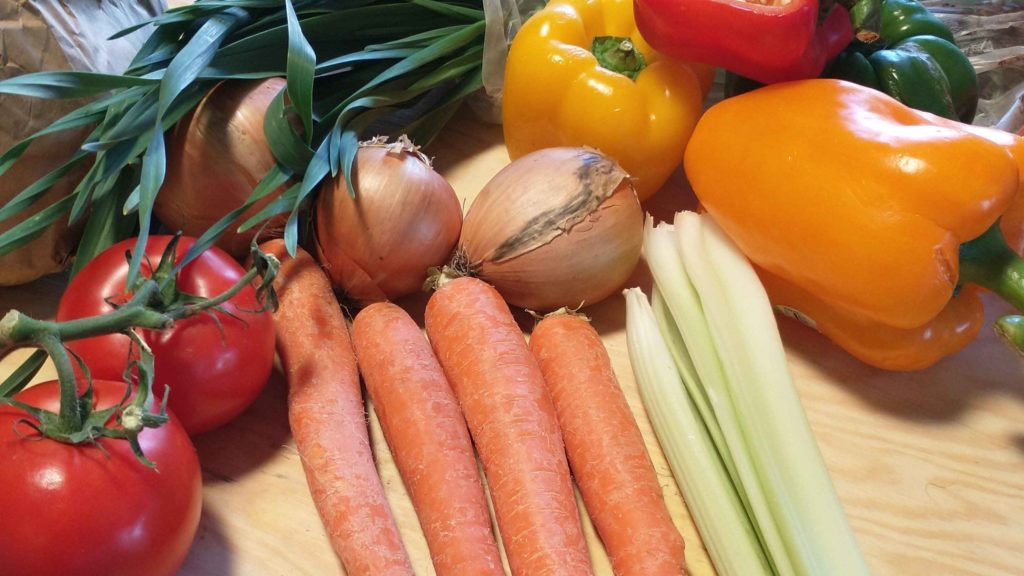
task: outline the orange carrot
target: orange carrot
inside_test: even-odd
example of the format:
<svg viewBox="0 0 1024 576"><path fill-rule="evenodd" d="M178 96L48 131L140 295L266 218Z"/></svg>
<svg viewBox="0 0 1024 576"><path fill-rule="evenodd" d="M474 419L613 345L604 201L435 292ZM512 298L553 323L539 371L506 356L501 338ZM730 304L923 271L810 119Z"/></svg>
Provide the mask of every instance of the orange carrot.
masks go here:
<svg viewBox="0 0 1024 576"><path fill-rule="evenodd" d="M546 316L535 328L530 339L530 348L538 360L561 427L571 469L593 522L604 544L615 574L640 576L677 575L685 574L684 543L670 516L640 431L615 376L608 354L597 332L586 319L571 313L556 313Z"/></svg>
<svg viewBox="0 0 1024 576"><path fill-rule="evenodd" d="M575 500L564 449L553 407L545 392L542 374L505 302L492 287L475 278L459 278L445 283L428 301L425 318L427 332L442 367L461 404L486 475L498 524L513 575L529 576L592 574L592 570Z"/></svg>
<svg viewBox="0 0 1024 576"><path fill-rule="evenodd" d="M288 413L290 425L314 503L327 530L332 545L349 576L413 575L413 571L373 461L355 357L345 319L336 303L329 281L316 262L301 249L294 259L287 255L282 240L272 240L261 245L261 249L278 257L283 262L274 285L281 300L274 319L277 336L277 348L288 384Z"/></svg>
<svg viewBox="0 0 1024 576"><path fill-rule="evenodd" d="M360 370L400 473L408 489L430 551L436 573L440 576L483 576L504 574L499 550L492 530L490 514L467 427L457 400L419 326L403 309L391 303L375 303L362 310L354 319L352 334Z"/></svg>

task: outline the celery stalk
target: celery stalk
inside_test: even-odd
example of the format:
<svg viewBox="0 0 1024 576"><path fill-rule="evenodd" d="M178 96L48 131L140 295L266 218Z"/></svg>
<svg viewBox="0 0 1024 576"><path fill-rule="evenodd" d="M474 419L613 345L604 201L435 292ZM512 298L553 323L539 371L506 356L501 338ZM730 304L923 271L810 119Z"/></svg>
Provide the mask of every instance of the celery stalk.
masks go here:
<svg viewBox="0 0 1024 576"><path fill-rule="evenodd" d="M725 373L725 382L745 440L747 452L756 469L761 491L767 495L773 521L784 536L786 551L798 575L828 574L837 576L868 573L795 390L771 306L755 271L737 247L709 217L685 212L676 215L675 226L684 266L700 297L708 322L708 327Z"/></svg>
<svg viewBox="0 0 1024 576"><path fill-rule="evenodd" d="M627 291L627 340L643 401L714 563L722 575L771 574L782 576L859 575L868 573L793 385L777 325L765 291L751 264L710 217L680 212L673 225L645 223L644 254L655 281L653 310L641 293ZM734 554L743 553L748 563L741 568L729 562ZM731 522L728 531L709 517L722 514ZM700 462L705 471L698 476L684 461ZM650 336L652 319L658 335Z"/></svg>
<svg viewBox="0 0 1024 576"><path fill-rule="evenodd" d="M768 576L772 573L743 506L695 405L675 369L671 352L660 334L653 312L643 292L637 287L626 290L626 326L628 351L642 399L655 432L716 568L724 576ZM686 355L685 348L674 351Z"/></svg>
<svg viewBox="0 0 1024 576"><path fill-rule="evenodd" d="M678 372L707 429L710 439L721 453L726 445L721 429L712 409L705 390L701 385L693 360L677 327L675 321L659 288L655 285L652 290L651 305L659 330L669 349ZM723 463L731 477L735 477L734 464L726 452Z"/></svg>
<svg viewBox="0 0 1024 576"><path fill-rule="evenodd" d="M675 227L665 224L654 225L650 217L645 226L644 253L658 289L677 324L713 414L704 418L706 422L716 422L721 432L721 440L716 446L748 515L753 521L753 527L776 574L783 576L792 576L796 573L789 557L783 534L774 519L768 496L760 487L760 475L746 449L747 440L744 435L726 383L726 377L697 291L691 282L677 246ZM691 396L699 406L701 393L690 391Z"/></svg>

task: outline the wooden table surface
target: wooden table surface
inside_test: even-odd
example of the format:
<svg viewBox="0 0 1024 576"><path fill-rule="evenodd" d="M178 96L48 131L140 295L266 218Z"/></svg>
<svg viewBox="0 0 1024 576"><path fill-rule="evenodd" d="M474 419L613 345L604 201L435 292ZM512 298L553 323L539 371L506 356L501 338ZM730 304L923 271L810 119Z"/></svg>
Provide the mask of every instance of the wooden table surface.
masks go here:
<svg viewBox="0 0 1024 576"><path fill-rule="evenodd" d="M928 370L914 373L888 373L860 364L813 331L783 319L781 329L795 383L844 507L872 572L881 575L1016 575L1024 573L1024 361L1007 350L988 329L966 350ZM328 575L342 573L312 504L287 425L284 381L276 373L252 408L230 424L194 439L203 468L204 506L200 528L181 574L192 576ZM670 509L687 544L688 567L695 576L714 572L643 412L626 353L623 298L615 297L587 309L613 357L614 367L646 439ZM467 204L484 183L508 162L499 127L479 123L466 113L427 151ZM369 423L379 469L418 574L433 574L426 546L409 501L370 406ZM22 287L0 289L0 313L14 307L38 317L52 317L66 280L56 275ZM695 204L679 174L646 207L659 218ZM598 574L611 573L592 529L587 526ZM0 377L6 376L28 353L20 350L0 362ZM400 302L421 322L425 296L415 296ZM629 284L650 287L649 275L641 263ZM1008 308L988 298L990 320ZM37 379L54 377L49 366Z"/></svg>

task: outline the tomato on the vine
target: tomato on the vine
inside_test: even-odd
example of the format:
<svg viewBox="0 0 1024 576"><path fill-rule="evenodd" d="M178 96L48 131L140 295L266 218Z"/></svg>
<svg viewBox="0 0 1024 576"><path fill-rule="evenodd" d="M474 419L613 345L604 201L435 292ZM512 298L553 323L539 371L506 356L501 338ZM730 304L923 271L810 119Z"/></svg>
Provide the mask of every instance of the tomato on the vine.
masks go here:
<svg viewBox="0 0 1024 576"><path fill-rule="evenodd" d="M0 573L11 576L124 576L142 574L157 576L174 574L183 563L198 526L202 504L201 477L198 458L189 437L174 417L157 428L145 428L138 437L144 455L157 466L151 469L136 458L127 440L100 438L93 444L70 445L43 437L23 421L30 418L24 411L4 404L0 406ZM55 380L28 388L14 398L25 403L56 413L59 408L59 389ZM96 380L94 384L94 404L98 410L113 406L124 399L127 383Z"/></svg>
<svg viewBox="0 0 1024 576"><path fill-rule="evenodd" d="M162 398L166 385L169 389L168 406L177 416L188 433L193 435L213 429L236 417L255 400L269 378L274 358L274 332L270 312L262 311L253 286L246 286L221 306L222 310L212 310L177 321L169 330L138 330L154 354L153 392ZM114 245L95 257L72 279L60 301L56 317L59 322L110 312L113 308L108 301L123 300L128 270L126 251L133 249L135 239L130 239ZM184 294L209 298L217 296L233 286L245 275L245 270L222 249L211 247L181 269L177 276L177 289ZM129 339L120 333L70 341L66 346L84 361L94 378L120 380L129 361ZM173 236L154 236L148 239L142 273L150 275ZM194 243L194 239L182 237L176 248L177 263Z"/></svg>

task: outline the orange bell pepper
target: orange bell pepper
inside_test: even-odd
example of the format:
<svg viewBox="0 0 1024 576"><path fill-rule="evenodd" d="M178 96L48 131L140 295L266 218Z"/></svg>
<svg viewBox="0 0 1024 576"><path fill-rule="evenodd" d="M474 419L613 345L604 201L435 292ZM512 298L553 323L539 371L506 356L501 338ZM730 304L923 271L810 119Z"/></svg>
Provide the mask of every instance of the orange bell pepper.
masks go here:
<svg viewBox="0 0 1024 576"><path fill-rule="evenodd" d="M813 294L762 269L757 271L776 310L786 316L790 316L828 336L832 341L855 357L871 365L888 370L916 370L926 368L946 356L962 349L976 338L984 322L984 310L977 286L968 286L955 297L931 320L922 326L911 328L900 328L874 322L844 313Z"/></svg>
<svg viewBox="0 0 1024 576"><path fill-rule="evenodd" d="M1001 218L1000 225L1003 234L1009 246L1019 255L1024 255L1024 193L1008 209Z"/></svg>
<svg viewBox="0 0 1024 576"><path fill-rule="evenodd" d="M504 137L511 159L542 148L558 146L591 146L614 158L632 177L641 201L659 189L680 163L686 143L702 111L703 101L713 78L713 68L668 59L655 52L638 33L634 19L632 0L552 0L528 19L513 40L506 63L502 100Z"/></svg>
<svg viewBox="0 0 1024 576"><path fill-rule="evenodd" d="M881 92L842 81L823 79L776 84L722 101L704 113L686 150L684 164L688 178L703 206L759 268L774 305L792 311L863 361L888 369L918 370L967 345L977 334L984 319L975 283L996 291L1018 308L1024 310L1024 263L1006 248L995 222L1020 194L1024 172L1024 141L1006 132L966 125L909 108Z"/></svg>

